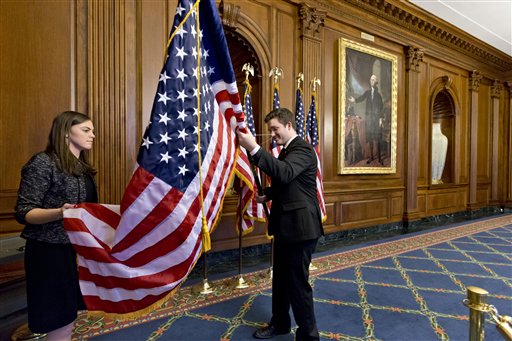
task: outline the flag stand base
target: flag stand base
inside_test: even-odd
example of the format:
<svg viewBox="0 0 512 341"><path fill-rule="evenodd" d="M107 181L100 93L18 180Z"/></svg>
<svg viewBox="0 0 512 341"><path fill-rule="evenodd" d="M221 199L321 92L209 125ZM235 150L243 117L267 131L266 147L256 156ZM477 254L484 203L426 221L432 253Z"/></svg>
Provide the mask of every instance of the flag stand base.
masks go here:
<svg viewBox="0 0 512 341"><path fill-rule="evenodd" d="M194 292L202 294L209 294L215 292L209 284L207 279L205 278L201 284L196 285L193 289Z"/></svg>
<svg viewBox="0 0 512 341"><path fill-rule="evenodd" d="M12 335L11 338L12 341L21 341L38 340L42 340L46 339L47 334L32 333L29 329L27 324L26 323L16 329Z"/></svg>
<svg viewBox="0 0 512 341"><path fill-rule="evenodd" d="M237 289L244 289L249 287L249 285L244 279L242 275L240 274L233 280L232 285L234 287Z"/></svg>

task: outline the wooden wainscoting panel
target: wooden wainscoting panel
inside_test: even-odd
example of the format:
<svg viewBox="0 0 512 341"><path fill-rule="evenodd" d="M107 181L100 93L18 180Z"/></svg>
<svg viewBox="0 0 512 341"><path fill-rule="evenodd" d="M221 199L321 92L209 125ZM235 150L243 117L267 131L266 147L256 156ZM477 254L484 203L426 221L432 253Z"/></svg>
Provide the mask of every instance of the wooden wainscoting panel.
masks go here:
<svg viewBox="0 0 512 341"><path fill-rule="evenodd" d="M341 207L343 223L345 224L356 223L366 224L371 223L378 223L388 220L389 202L388 198L369 198L369 199L345 202L340 203Z"/></svg>
<svg viewBox="0 0 512 341"><path fill-rule="evenodd" d="M426 208L425 215L428 216L457 212L465 210L467 203L467 190L466 186L450 186L450 187L432 190L426 192L427 199L426 202Z"/></svg>

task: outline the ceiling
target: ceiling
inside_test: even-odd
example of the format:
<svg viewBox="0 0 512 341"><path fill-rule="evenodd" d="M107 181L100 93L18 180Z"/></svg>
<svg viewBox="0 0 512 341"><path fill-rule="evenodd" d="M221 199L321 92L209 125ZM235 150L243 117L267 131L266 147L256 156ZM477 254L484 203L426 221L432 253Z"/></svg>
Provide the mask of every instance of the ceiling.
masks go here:
<svg viewBox="0 0 512 341"><path fill-rule="evenodd" d="M410 0L410 2L451 24L458 27L473 36L502 51L512 57L512 0Z"/></svg>

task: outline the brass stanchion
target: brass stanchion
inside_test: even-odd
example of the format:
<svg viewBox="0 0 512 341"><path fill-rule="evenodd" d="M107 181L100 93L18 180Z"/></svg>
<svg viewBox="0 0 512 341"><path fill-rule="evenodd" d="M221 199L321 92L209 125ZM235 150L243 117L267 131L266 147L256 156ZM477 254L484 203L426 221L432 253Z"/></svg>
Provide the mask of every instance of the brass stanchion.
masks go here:
<svg viewBox="0 0 512 341"><path fill-rule="evenodd" d="M42 340L46 339L47 334L33 333L30 330L27 323L24 324L17 328L11 336L11 340L14 341L21 341Z"/></svg>
<svg viewBox="0 0 512 341"><path fill-rule="evenodd" d="M470 330L469 341L483 341L485 334L484 326L485 322L485 312L489 313L491 319L496 325L497 330L501 333L505 340L512 341L512 317L504 315L499 315L499 314L495 306L486 303L487 301L488 292L485 290L477 287L469 286L467 289L467 299L463 300L463 304L470 309Z"/></svg>
<svg viewBox="0 0 512 341"><path fill-rule="evenodd" d="M193 288L193 292L199 293L202 294L209 294L214 292L213 288L209 285L207 277L207 259L206 252L204 252L203 255L203 279L202 283L199 284L194 287Z"/></svg>
<svg viewBox="0 0 512 341"><path fill-rule="evenodd" d="M470 310L470 314L469 318L470 326L469 341L483 341L485 332L484 328L485 322L485 316L488 293L486 290L477 287L471 286L467 286L467 305Z"/></svg>

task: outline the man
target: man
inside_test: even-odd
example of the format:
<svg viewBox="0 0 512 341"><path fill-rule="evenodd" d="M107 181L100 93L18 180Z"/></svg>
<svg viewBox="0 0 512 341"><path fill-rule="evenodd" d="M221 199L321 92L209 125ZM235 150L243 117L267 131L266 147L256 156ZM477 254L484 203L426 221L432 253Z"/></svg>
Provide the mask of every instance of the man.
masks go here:
<svg viewBox="0 0 512 341"><path fill-rule="evenodd" d="M290 333L291 323L289 312L291 306L298 327L295 340L318 340L319 336L314 311L312 289L309 283L309 265L319 237L323 234L320 209L316 194L316 183L317 161L315 152L311 145L297 136L294 116L288 109L279 108L272 111L266 116L265 121L274 141L284 148L277 159L258 145L254 137L249 133L238 132L239 143L252 155L253 163L271 177L271 187L265 188L263 200L273 200L269 219L268 234L274 236L274 257L272 287L272 317L268 326L257 330L253 336L259 339L267 339L279 334Z"/></svg>
<svg viewBox="0 0 512 341"><path fill-rule="evenodd" d="M383 101L377 86L377 77L373 74L370 78L370 89L366 90L362 95L355 99L351 96L347 99L353 103L359 103L366 100L365 117L365 131L366 139L369 144L370 152L370 157L367 161L368 165L375 159L374 154L374 146L377 145L377 155L379 163L383 166L383 162L381 158L381 148L382 130L383 108Z"/></svg>

